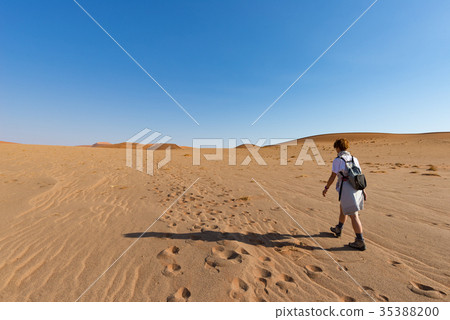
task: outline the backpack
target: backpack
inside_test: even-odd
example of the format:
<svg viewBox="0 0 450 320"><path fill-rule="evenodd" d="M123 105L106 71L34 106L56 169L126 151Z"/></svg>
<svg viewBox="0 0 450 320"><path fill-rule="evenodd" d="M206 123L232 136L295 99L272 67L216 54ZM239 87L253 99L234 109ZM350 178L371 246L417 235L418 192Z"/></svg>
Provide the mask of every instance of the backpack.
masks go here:
<svg viewBox="0 0 450 320"><path fill-rule="evenodd" d="M360 168L356 166L352 155L352 157L351 161L346 161L343 157L338 157L343 160L345 163L348 170L348 176L344 176L342 172L340 172L342 176L342 183L346 180L350 183L355 190L364 190L367 186L366 178L365 177L362 173ZM342 185L341 186L341 191L342 189Z"/></svg>

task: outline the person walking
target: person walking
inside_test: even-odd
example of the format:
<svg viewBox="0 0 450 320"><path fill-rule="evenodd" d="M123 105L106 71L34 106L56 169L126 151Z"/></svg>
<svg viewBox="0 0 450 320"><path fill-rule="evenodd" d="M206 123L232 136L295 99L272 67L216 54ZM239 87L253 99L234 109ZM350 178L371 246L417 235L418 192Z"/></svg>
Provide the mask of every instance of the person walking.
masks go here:
<svg viewBox="0 0 450 320"><path fill-rule="evenodd" d="M332 172L322 193L324 197L337 176L338 180L336 185L336 189L339 194L340 208L339 222L335 227L331 227L330 229L336 237L340 237L348 215L350 217L356 237L355 241L348 244L351 247L362 251L366 249L365 242L363 236L363 230L361 222L359 218L359 211L363 209L365 200L368 198L365 190L355 190L349 182L348 179L348 170L347 163L351 163L361 169L358 159L350 154L347 150L349 147L349 142L345 139L339 139L334 142L334 147L337 153L337 156L334 160L332 166Z"/></svg>

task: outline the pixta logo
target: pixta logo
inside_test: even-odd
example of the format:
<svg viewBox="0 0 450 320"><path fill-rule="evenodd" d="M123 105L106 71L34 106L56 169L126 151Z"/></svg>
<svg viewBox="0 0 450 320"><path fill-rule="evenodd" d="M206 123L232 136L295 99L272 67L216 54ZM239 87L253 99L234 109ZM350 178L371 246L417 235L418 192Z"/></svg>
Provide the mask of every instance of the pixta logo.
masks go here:
<svg viewBox="0 0 450 320"><path fill-rule="evenodd" d="M202 156L209 161L223 161L223 154L224 143L223 139L193 139L193 165L200 165ZM326 165L313 139L305 139L299 154L295 162L295 166L301 166L306 161L313 161L312 156L307 152L311 152L317 164L321 166ZM249 154L239 165L246 166L251 162L253 158L258 165L266 166L267 164L259 152L260 148L266 141L266 139L259 139L256 144L252 144L249 139L242 138L241 141L246 148ZM297 140L293 139L270 139L268 144L272 146L277 145L280 147L280 166L288 166L288 146L297 146ZM228 165L234 166L237 165L236 151L237 139L228 139ZM202 147L207 147L215 150L215 154L202 154L200 151Z"/></svg>
<svg viewBox="0 0 450 320"><path fill-rule="evenodd" d="M153 131L147 128L144 129L126 141L126 165L131 168L133 167L133 153L135 153L136 159L136 164L135 166L138 171L144 172L144 153L146 156L146 173L153 176L154 174L154 151L158 149L165 149L165 157L157 163L158 170L171 161L171 149L170 145L164 145L173 138L169 136L164 136L155 143L151 144L162 135L160 132Z"/></svg>
<svg viewBox="0 0 450 320"><path fill-rule="evenodd" d="M158 170L171 161L171 145L166 143L173 138L169 136L164 136L160 133L146 128L127 140L126 145L126 166L133 168L133 154L136 158L135 168L139 171L144 172L144 163L146 163L146 173L153 176L155 168L154 159L154 151L158 149L165 149L165 157L156 164ZM200 165L202 157L208 161L224 161L224 139L207 139L193 139L192 144L193 160L192 164L196 166ZM228 165L233 166L239 165L246 166L253 160L259 165L266 166L267 163L259 152L260 148L266 141L266 139L259 139L256 144L252 144L249 139L240 139L247 150L248 154L242 162L237 163L236 147L238 139L228 139ZM295 166L301 166L306 161L314 161L321 166L326 165L317 147L312 139L305 139L299 154L295 162ZM280 149L280 165L284 166L288 165L288 146L297 146L297 140L293 139L269 139L269 145L273 146L277 145ZM201 148L208 148L208 154L201 152ZM152 144L156 139L160 139L157 142Z"/></svg>

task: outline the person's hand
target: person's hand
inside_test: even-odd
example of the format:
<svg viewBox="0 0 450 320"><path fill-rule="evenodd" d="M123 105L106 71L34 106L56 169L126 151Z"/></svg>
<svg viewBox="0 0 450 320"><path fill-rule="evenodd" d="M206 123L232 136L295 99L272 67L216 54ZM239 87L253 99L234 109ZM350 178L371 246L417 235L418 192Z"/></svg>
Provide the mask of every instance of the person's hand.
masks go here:
<svg viewBox="0 0 450 320"><path fill-rule="evenodd" d="M329 189L325 188L324 189L322 193L324 197L325 197L328 190Z"/></svg>
<svg viewBox="0 0 450 320"><path fill-rule="evenodd" d="M364 201L368 200L367 199L367 195L365 190L363 190Z"/></svg>

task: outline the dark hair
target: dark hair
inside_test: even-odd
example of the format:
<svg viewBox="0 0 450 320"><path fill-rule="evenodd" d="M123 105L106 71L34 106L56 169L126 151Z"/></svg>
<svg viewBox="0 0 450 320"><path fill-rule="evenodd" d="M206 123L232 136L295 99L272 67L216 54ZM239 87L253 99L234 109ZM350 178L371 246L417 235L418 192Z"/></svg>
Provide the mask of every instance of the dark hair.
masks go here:
<svg viewBox="0 0 450 320"><path fill-rule="evenodd" d="M343 138L341 139L337 139L334 143L334 148L337 148L343 151L347 150L349 147L349 143L347 139L343 139Z"/></svg>

